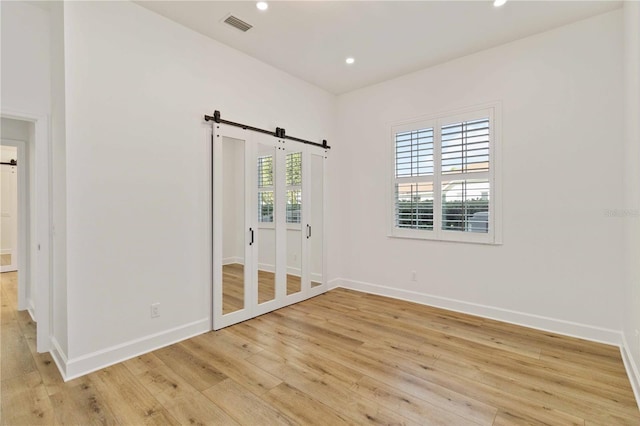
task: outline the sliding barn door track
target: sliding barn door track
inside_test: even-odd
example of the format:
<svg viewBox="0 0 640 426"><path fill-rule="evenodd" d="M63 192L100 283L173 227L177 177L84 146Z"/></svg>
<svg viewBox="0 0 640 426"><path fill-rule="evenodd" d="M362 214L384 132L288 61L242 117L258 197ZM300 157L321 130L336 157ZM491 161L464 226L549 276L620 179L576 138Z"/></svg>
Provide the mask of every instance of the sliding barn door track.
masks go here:
<svg viewBox="0 0 640 426"><path fill-rule="evenodd" d="M248 130L270 135L275 137L320 147L326 149L330 149L331 147L327 145L327 141L322 139L322 143L314 142L291 136L286 135L286 132L284 128L277 127L275 131L271 131L255 127L240 123L238 123L223 119L221 117L220 111L216 110L213 116L207 115L204 116L205 121L214 121L214 122L228 125L242 128Z"/></svg>

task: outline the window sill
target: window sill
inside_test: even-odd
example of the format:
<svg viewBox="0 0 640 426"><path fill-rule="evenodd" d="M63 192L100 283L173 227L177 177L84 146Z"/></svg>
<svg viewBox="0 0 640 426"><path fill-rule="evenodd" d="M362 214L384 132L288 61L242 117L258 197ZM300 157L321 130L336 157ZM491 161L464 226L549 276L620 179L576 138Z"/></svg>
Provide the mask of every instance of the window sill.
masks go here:
<svg viewBox="0 0 640 426"><path fill-rule="evenodd" d="M419 240L439 242L463 243L472 244L490 245L495 246L503 245L503 241L496 241L493 236L480 234L464 235L451 235L451 231L444 231L440 236L430 235L426 235L422 232L392 233L387 234L387 238L400 239L404 239Z"/></svg>

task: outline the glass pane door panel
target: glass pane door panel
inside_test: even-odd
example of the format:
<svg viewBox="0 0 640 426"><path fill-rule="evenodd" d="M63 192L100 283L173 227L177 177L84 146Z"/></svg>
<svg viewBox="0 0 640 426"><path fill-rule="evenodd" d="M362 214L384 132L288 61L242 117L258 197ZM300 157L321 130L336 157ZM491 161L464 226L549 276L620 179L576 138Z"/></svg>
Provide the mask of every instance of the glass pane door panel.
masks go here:
<svg viewBox="0 0 640 426"><path fill-rule="evenodd" d="M302 165L302 152L289 152L286 156L286 224L287 228L286 233L287 248L286 252L287 276L287 295L295 294L302 290L301 282L302 272L302 243L303 239L302 218L302 178L303 174Z"/></svg>
<svg viewBox="0 0 640 426"><path fill-rule="evenodd" d="M275 299L276 246L275 185L276 150L273 146L257 143L257 157L255 162L257 169L257 211L258 233L257 239L258 261L258 271L257 275L258 285L258 303L264 303Z"/></svg>
<svg viewBox="0 0 640 426"><path fill-rule="evenodd" d="M223 315L242 310L245 306L245 234L247 229L245 225L245 141L223 137L222 145L223 195L222 226L223 275L222 282L222 309Z"/></svg>
<svg viewBox="0 0 640 426"><path fill-rule="evenodd" d="M312 154L310 166L311 184L311 199L310 226L306 233L309 238L310 262L310 272L311 288L321 285L324 281L323 272L324 268L323 259L323 234L324 236L323 221L324 189L323 170L324 159L322 155L318 155Z"/></svg>

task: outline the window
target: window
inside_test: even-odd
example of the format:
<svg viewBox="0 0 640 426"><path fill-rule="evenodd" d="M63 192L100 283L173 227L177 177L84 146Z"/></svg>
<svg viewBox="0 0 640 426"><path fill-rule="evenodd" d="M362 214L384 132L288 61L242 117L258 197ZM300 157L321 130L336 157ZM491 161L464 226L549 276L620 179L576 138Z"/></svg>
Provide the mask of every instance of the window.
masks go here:
<svg viewBox="0 0 640 426"><path fill-rule="evenodd" d="M496 217L498 192L495 179L496 161L499 157L495 118L497 105L482 109L449 116L439 116L432 119L400 124L392 126L392 138L394 158L393 190L392 236L457 241L488 243L499 243L499 232L495 232L498 222Z"/></svg>
<svg viewBox="0 0 640 426"><path fill-rule="evenodd" d="M287 154L285 167L286 173L286 222L290 224L299 224L301 220L302 178L302 156L301 152ZM258 221L262 223L274 223L274 191L273 156L259 156L257 161L258 175Z"/></svg>

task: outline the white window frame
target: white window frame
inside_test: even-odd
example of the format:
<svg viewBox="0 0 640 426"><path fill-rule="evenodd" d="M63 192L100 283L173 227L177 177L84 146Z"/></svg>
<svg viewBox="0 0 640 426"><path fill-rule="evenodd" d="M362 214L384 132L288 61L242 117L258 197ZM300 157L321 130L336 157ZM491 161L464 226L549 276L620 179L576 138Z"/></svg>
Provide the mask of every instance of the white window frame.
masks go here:
<svg viewBox="0 0 640 426"><path fill-rule="evenodd" d="M389 145L390 182L388 194L389 229L388 236L394 238L404 238L486 244L502 244L502 203L501 198L502 186L500 170L501 162L501 105L498 101L473 107L396 122L390 124ZM441 153L442 149L441 138L441 130L443 126L454 123L489 117L490 146L489 151L489 171L442 175ZM470 180L479 179L488 179L490 187L488 233L458 231L442 230L442 180L458 180L462 178ZM396 165L395 134L419 129L433 128L434 140L434 171L433 175L396 178ZM434 214L433 230L398 228L395 223L396 195L396 183L413 183L433 182L434 193L433 210Z"/></svg>

